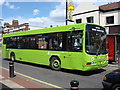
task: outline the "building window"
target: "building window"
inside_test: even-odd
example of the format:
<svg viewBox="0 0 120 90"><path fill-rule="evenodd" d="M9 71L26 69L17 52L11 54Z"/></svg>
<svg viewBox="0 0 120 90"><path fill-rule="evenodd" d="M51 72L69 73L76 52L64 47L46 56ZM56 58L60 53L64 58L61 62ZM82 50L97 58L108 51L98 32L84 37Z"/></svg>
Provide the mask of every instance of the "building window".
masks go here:
<svg viewBox="0 0 120 90"><path fill-rule="evenodd" d="M76 19L76 23L82 23L82 19Z"/></svg>
<svg viewBox="0 0 120 90"><path fill-rule="evenodd" d="M91 17L87 17L87 23L94 23L94 17L93 16Z"/></svg>
<svg viewBox="0 0 120 90"><path fill-rule="evenodd" d="M114 24L114 16L108 16L110 17L106 17L106 24Z"/></svg>

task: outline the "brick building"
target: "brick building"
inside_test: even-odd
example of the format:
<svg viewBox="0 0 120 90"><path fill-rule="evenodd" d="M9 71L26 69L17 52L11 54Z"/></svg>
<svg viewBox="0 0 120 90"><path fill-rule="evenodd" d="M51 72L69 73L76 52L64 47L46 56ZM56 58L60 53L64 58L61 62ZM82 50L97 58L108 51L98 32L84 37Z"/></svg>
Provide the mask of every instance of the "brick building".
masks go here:
<svg viewBox="0 0 120 90"><path fill-rule="evenodd" d="M19 24L19 21L17 20L13 20L12 23L12 25L8 23L4 23L4 27L3 34L11 33L16 32L25 31L29 30L29 24L27 23Z"/></svg>

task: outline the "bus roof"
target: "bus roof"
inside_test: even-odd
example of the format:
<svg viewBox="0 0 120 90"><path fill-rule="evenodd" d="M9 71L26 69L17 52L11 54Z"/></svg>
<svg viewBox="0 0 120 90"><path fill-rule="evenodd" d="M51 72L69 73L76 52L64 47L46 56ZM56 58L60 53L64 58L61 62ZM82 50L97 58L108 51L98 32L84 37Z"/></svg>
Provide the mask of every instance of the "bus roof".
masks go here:
<svg viewBox="0 0 120 90"><path fill-rule="evenodd" d="M40 34L51 33L58 32L71 31L71 28L74 27L76 31L77 30L84 30L86 24L88 24L88 23L82 23L78 24L72 24L64 26L53 27L40 29L32 30L25 31L12 33L2 35L4 36L2 37L11 37L18 36L31 35ZM95 25L97 24L92 24ZM90 22L89 25L90 24L91 24Z"/></svg>

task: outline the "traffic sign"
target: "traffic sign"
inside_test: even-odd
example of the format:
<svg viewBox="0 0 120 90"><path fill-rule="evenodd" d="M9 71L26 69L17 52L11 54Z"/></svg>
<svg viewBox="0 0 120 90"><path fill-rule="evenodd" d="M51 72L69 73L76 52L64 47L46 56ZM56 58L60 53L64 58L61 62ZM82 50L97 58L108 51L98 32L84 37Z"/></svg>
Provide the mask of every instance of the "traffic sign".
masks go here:
<svg viewBox="0 0 120 90"><path fill-rule="evenodd" d="M74 10L74 6L68 6L68 11L73 11Z"/></svg>

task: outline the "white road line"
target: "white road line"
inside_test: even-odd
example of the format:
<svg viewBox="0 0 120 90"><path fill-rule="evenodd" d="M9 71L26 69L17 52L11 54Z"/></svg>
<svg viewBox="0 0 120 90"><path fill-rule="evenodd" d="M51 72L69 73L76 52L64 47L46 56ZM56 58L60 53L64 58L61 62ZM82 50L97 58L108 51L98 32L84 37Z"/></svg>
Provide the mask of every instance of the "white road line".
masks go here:
<svg viewBox="0 0 120 90"><path fill-rule="evenodd" d="M2 83L10 88L23 88L25 87L21 86L14 82L10 80L3 80L1 81L0 82Z"/></svg>

